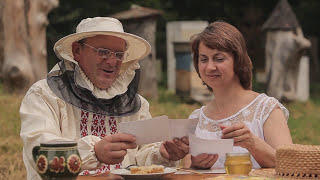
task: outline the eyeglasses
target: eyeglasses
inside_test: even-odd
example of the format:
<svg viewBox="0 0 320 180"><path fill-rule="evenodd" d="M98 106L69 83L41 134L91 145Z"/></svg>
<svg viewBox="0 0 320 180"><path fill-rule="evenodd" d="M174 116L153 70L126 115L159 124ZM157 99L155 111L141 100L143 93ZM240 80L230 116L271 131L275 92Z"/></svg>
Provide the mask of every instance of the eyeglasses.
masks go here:
<svg viewBox="0 0 320 180"><path fill-rule="evenodd" d="M89 45L83 42L81 43L91 48L97 52L97 55L101 57L102 58L107 58L107 59L113 54L115 55L116 59L116 60L121 61L123 61L124 58L127 53L125 52L114 52L108 49L102 48L96 48Z"/></svg>

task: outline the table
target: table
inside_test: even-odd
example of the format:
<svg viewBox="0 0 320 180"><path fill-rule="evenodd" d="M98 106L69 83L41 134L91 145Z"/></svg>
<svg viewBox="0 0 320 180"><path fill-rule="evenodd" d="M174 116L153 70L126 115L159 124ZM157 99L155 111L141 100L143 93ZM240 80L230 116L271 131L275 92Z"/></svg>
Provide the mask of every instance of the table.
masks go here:
<svg viewBox="0 0 320 180"><path fill-rule="evenodd" d="M187 180L198 180L207 178L211 177L215 177L223 174L170 174L165 176L161 179L166 180L182 180L180 179ZM120 176L109 173L105 173L98 175L94 176L90 175L86 176L78 176L77 180L120 180L124 179Z"/></svg>

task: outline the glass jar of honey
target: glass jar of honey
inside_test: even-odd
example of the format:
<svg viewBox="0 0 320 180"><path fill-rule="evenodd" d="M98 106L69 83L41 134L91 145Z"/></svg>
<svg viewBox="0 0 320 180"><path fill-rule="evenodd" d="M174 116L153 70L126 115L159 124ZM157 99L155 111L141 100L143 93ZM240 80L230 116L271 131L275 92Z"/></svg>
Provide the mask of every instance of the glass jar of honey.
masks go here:
<svg viewBox="0 0 320 180"><path fill-rule="evenodd" d="M248 175L252 168L252 164L249 151L248 153L226 153L225 169L227 174L233 174Z"/></svg>

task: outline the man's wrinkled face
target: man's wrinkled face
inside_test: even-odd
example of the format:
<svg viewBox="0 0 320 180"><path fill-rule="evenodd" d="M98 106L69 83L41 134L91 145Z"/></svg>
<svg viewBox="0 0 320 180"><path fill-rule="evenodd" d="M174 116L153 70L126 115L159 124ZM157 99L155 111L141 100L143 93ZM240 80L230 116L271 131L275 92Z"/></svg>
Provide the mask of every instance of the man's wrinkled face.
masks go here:
<svg viewBox="0 0 320 180"><path fill-rule="evenodd" d="M91 82L97 87L101 89L106 89L110 87L115 80L119 73L121 66L122 62L117 56L115 52L124 52L126 48L126 42L122 39L114 36L102 35L98 35L96 36L87 38L81 41L84 43L77 42L73 42L72 46L74 58L78 63L80 67L84 72ZM109 57L103 56L96 50L101 49L107 49L113 52Z"/></svg>

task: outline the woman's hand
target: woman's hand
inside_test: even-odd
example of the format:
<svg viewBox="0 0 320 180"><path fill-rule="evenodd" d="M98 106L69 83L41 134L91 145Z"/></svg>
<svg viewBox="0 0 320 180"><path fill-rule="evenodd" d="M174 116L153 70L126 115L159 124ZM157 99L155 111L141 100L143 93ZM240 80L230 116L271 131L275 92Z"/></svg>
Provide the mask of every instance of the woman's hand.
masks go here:
<svg viewBox="0 0 320 180"><path fill-rule="evenodd" d="M254 147L256 137L244 123L243 122L241 123L237 123L230 126L220 126L220 127L222 130L222 134L221 138L224 139L234 139L234 146L239 146L245 148L249 150L253 147Z"/></svg>
<svg viewBox="0 0 320 180"><path fill-rule="evenodd" d="M167 141L163 142L160 148L160 154L165 158L169 160L176 161L181 159L185 157L189 152L189 141L187 137L184 137L180 139L179 138L175 138L171 141Z"/></svg>
<svg viewBox="0 0 320 180"><path fill-rule="evenodd" d="M219 154L209 154L203 153L205 154L201 154L197 156L191 156L191 167L195 167L201 169L208 169L212 167L217 160L219 156L217 155Z"/></svg>

